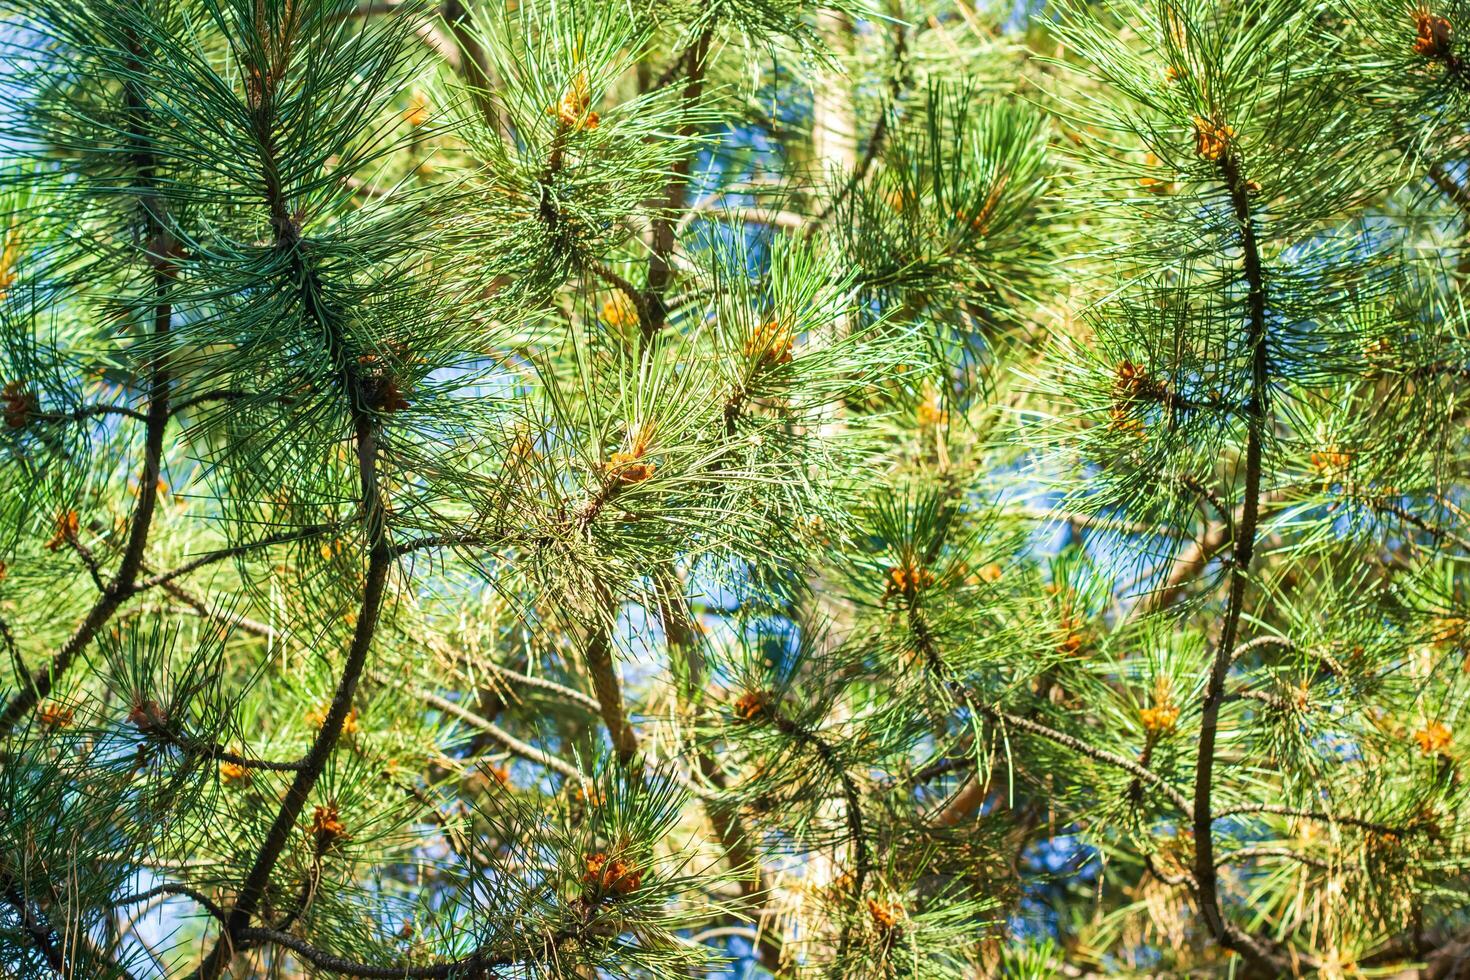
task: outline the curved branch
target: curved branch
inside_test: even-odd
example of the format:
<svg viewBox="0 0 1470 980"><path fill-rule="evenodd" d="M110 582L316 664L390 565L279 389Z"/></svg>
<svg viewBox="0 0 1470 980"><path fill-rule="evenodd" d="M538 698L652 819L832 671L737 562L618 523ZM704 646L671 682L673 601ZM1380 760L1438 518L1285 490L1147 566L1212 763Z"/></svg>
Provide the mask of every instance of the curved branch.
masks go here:
<svg viewBox="0 0 1470 980"><path fill-rule="evenodd" d="M67 975L67 964L59 948L57 938L51 926L31 908L31 904L26 897L13 883L7 882L0 895L15 909L20 918L22 928L27 936L46 961L57 974L63 976Z"/></svg>
<svg viewBox="0 0 1470 980"><path fill-rule="evenodd" d="M1161 882L1172 887L1184 885L1192 889L1198 887L1191 876L1186 872L1176 875L1170 874L1160 869L1154 860L1152 854L1144 853L1143 858L1144 865L1148 872Z"/></svg>
<svg viewBox="0 0 1470 980"><path fill-rule="evenodd" d="M1230 659L1232 663L1236 661L1245 654L1257 649L1275 646L1290 650L1296 650L1295 644L1287 638L1269 635L1258 637L1239 645L1232 651Z"/></svg>
<svg viewBox="0 0 1470 980"><path fill-rule="evenodd" d="M1211 812L1216 741L1220 708L1225 696L1225 684L1234 651L1255 546L1261 502L1263 445L1269 420L1269 361L1265 280L1247 183L1234 147L1228 145L1218 158L1218 174L1225 185L1239 230L1244 278L1247 286L1245 343L1251 358L1251 385L1245 412L1247 427L1244 499L1232 550L1230 590L1220 636L1202 702L1193 807L1195 894L1208 929L1220 944L1237 952L1258 967L1279 970L1288 964L1275 944L1245 932L1225 919L1220 904Z"/></svg>
<svg viewBox="0 0 1470 980"><path fill-rule="evenodd" d="M871 871L872 852L865 829L860 790L845 767L838 759L832 746L815 732L808 729L772 710L771 719L777 730L812 749L824 765L840 783L845 805L845 817L853 847L854 861L852 894L863 896L867 878ZM851 924L845 922L839 944L837 963L843 963L850 938Z"/></svg>
<svg viewBox="0 0 1470 980"><path fill-rule="evenodd" d="M502 541L504 536L492 536L481 533L459 532L423 536L393 545L391 551L395 558L417 551L442 547L465 546L484 546Z"/></svg>
<svg viewBox="0 0 1470 980"><path fill-rule="evenodd" d="M130 591L130 595L158 586L206 566L260 549L307 539L346 527L349 522L313 525L273 535L251 542L207 552L172 569L152 576L137 583Z"/></svg>
<svg viewBox="0 0 1470 980"><path fill-rule="evenodd" d="M432 22L417 16L413 24L415 34L425 45L457 72L462 66L461 52ZM408 6L403 0L366 0L341 16L345 18L364 18L372 16L397 14ZM417 4L412 9L418 10Z"/></svg>
<svg viewBox="0 0 1470 980"><path fill-rule="evenodd" d="M29 419L45 422L59 422L78 421L102 415L114 415L140 421L147 422L148 414L129 407L106 404L96 404L79 408L70 412L59 412L35 413L28 416Z"/></svg>
<svg viewBox="0 0 1470 980"><path fill-rule="evenodd" d="M1078 738L1056 730L1027 718L977 704L976 709L996 720L1000 720L1011 726L1043 738L1126 772L1155 787L1187 817L1194 819L1193 807L1181 792L1155 773L1122 756L1094 746Z"/></svg>
<svg viewBox="0 0 1470 980"><path fill-rule="evenodd" d="M269 210L275 249L284 257L285 281L296 291L303 315L324 341L324 354L340 372L338 379L351 423L358 473L359 506L369 543L367 567L353 635L332 702L241 887L218 942L197 969L198 980L216 980L228 966L267 889L272 874L312 790L321 777L340 737L377 630L389 573L395 561L387 533L387 506L380 488L378 468L378 423L366 404L356 363L290 208L283 185L276 141L276 84L288 71L285 60L264 73L248 108L262 182L264 202ZM262 37L270 28L257 24ZM265 8L256 6L257 17Z"/></svg>
<svg viewBox="0 0 1470 980"><path fill-rule="evenodd" d="M641 309L647 310L647 317L642 324L642 337L645 347L665 325L668 311L666 296L673 274L672 256L676 245L677 213L684 209L693 155L686 152L680 156L672 168L664 192L664 199L651 224L651 246L647 269L646 288ZM713 38L713 26L705 28L674 63L685 78L683 97L686 104L698 103L704 91L706 63ZM691 136L695 132L691 126L684 126L678 131L681 137Z"/></svg>
<svg viewBox="0 0 1470 980"><path fill-rule="evenodd" d="M209 897L191 886L179 883L166 883L112 902L112 908L118 908L143 902L156 897L177 895L187 897L195 901L209 914L221 922L226 920L226 913Z"/></svg>
<svg viewBox="0 0 1470 980"><path fill-rule="evenodd" d="M190 756L237 765L247 769L280 772L296 772L302 770L307 764L307 758L291 761L275 761L243 756L230 751L223 746L215 743L199 742L163 731L154 731L153 737L177 748Z"/></svg>
<svg viewBox="0 0 1470 980"><path fill-rule="evenodd" d="M1470 541L1451 531L1433 524L1404 508L1394 504L1380 503L1375 505L1375 509L1391 514L1404 522L1429 535L1437 542L1449 540L1466 552L1470 552Z"/></svg>
<svg viewBox="0 0 1470 980"><path fill-rule="evenodd" d="M516 685L540 690L576 705L594 714L600 712L600 705L595 699L581 692L554 681L529 675L498 664L491 663L482 665L492 673Z"/></svg>
<svg viewBox="0 0 1470 980"><path fill-rule="evenodd" d="M1053 742L1124 771L1156 788L1188 818L1193 819L1192 806L1182 793L1157 774L1133 761L1035 721L980 703L956 680L951 677L927 624L916 608L910 608L909 624L927 668L934 673L945 691L957 707L965 708Z"/></svg>
<svg viewBox="0 0 1470 980"><path fill-rule="evenodd" d="M890 115L895 113L906 81L906 63L908 43L905 24L901 18L893 18L893 68L889 80L886 104L882 108L857 167L840 190L813 219L807 233L809 237L836 212L856 190L868 174L882 149L891 125Z"/></svg>
<svg viewBox="0 0 1470 980"><path fill-rule="evenodd" d="M672 659L677 653L687 666L686 683L678 689L682 703L704 687L708 668L691 615L682 578L676 569L662 568L652 576L655 603ZM762 903L773 889L754 842L737 807L702 795L701 801L707 817L724 852L728 866L737 877L737 886L752 915L763 918ZM773 928L750 929L752 943L758 951L761 962L774 976L780 975L784 937ZM701 747L696 755L699 775L722 794L727 791L727 780L718 762L709 749ZM712 937L720 932L717 926L701 934Z"/></svg>
<svg viewBox="0 0 1470 980"><path fill-rule="evenodd" d="M342 976L388 980L443 980L481 975L490 968L513 965L521 959L513 955L495 954L481 950L461 959L423 967L393 966L378 966L357 962L320 949L300 938L285 932L263 928L248 928L238 931L237 938L243 943L254 945L272 944L291 950L318 970ZM546 936L547 948L553 948L576 935L572 931Z"/></svg>

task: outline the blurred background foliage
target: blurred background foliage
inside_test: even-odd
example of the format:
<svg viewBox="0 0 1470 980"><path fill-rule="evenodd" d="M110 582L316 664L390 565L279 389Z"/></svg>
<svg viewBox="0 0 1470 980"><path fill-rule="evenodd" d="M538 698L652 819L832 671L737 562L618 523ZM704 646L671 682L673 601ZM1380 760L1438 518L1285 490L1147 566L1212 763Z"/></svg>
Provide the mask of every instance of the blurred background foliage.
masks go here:
<svg viewBox="0 0 1470 980"><path fill-rule="evenodd" d="M1470 277L1470 3L1391 0L853 0L3 0L0 219L0 974L22 978L1287 976L1449 978L1468 968L1467 643L1466 277Z"/></svg>

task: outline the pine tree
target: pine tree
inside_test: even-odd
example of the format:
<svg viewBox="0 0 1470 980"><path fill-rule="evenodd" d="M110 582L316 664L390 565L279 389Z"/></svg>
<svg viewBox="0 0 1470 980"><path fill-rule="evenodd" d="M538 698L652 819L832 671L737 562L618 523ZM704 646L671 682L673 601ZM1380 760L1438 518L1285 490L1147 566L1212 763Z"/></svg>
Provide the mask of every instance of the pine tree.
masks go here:
<svg viewBox="0 0 1470 980"><path fill-rule="evenodd" d="M1462 395L1468 368L1470 5L1389 0L1057 0L1043 4L767 0L0 0L6 63L0 235L0 974L18 977L1035 977L1101 975L1453 977L1466 957L1470 840L1464 772L1470 611Z"/></svg>

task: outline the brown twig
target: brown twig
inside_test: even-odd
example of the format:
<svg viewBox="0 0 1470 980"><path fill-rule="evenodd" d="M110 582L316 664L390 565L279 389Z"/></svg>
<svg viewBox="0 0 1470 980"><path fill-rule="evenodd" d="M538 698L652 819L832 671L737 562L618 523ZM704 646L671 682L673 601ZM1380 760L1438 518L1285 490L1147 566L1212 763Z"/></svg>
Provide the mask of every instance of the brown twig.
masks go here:
<svg viewBox="0 0 1470 980"><path fill-rule="evenodd" d="M600 710L619 761L625 765L631 762L638 753L638 739L627 717L621 686L612 654L612 618L616 611L611 608L611 599L605 596L601 616L591 625L589 638L584 655Z"/></svg>

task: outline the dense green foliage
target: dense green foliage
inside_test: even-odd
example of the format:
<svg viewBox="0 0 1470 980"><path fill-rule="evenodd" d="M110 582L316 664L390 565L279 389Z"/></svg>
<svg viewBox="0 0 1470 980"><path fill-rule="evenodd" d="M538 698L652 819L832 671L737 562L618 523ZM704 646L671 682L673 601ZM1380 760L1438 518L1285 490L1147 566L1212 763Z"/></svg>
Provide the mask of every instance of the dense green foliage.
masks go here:
<svg viewBox="0 0 1470 980"><path fill-rule="evenodd" d="M1470 621L1466 398L1470 379L1470 3L1387 0L1060 0L1040 6L889 0L822 6L797 0L0 0L5 60L0 219L0 975L20 977L1032 977L1102 975L1451 977L1470 953Z"/></svg>

